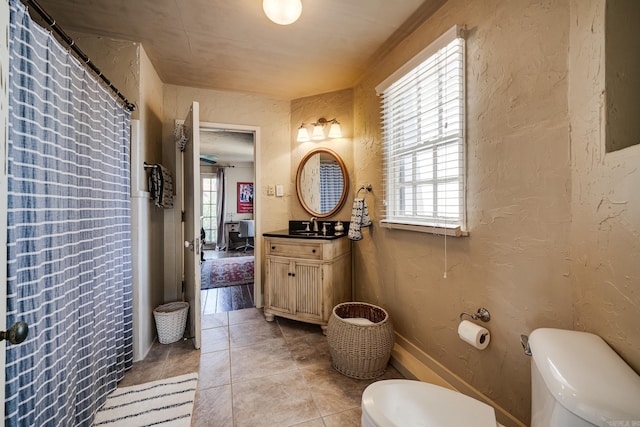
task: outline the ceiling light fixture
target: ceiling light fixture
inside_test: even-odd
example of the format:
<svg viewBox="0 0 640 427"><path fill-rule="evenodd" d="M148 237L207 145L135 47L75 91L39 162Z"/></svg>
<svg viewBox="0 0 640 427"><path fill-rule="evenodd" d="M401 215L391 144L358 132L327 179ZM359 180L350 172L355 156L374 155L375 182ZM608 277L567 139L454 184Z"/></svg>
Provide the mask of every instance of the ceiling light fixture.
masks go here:
<svg viewBox="0 0 640 427"><path fill-rule="evenodd" d="M329 138L341 138L342 136L340 125L336 118L328 121L324 118L319 118L316 123L311 123L313 130L311 135L303 122L298 129L297 138L297 142L307 142L311 140L320 141ZM330 124L328 135L325 135L325 127Z"/></svg>
<svg viewBox="0 0 640 427"><path fill-rule="evenodd" d="M276 24L283 25L288 25L294 23L300 17L302 10L301 0L263 0L263 9L267 17Z"/></svg>

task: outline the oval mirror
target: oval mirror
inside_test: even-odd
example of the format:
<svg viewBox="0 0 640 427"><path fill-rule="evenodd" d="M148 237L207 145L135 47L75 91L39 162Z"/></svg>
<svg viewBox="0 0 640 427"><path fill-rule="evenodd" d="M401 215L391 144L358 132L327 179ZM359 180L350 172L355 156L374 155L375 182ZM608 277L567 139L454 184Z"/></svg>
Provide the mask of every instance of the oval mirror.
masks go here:
<svg viewBox="0 0 640 427"><path fill-rule="evenodd" d="M296 187L298 198L304 209L310 214L318 218L326 218L336 213L345 202L348 191L348 175L343 160L334 152L325 148L319 148L311 151L304 156L297 170Z"/></svg>

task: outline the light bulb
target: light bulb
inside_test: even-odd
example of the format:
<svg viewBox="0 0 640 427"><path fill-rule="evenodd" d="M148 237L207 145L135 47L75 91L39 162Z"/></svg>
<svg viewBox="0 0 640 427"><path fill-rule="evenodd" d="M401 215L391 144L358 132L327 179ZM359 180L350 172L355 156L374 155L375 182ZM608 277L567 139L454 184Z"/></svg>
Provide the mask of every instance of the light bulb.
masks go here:
<svg viewBox="0 0 640 427"><path fill-rule="evenodd" d="M300 17L302 10L301 0L263 0L263 9L267 17L276 24L283 25L288 25L293 23Z"/></svg>

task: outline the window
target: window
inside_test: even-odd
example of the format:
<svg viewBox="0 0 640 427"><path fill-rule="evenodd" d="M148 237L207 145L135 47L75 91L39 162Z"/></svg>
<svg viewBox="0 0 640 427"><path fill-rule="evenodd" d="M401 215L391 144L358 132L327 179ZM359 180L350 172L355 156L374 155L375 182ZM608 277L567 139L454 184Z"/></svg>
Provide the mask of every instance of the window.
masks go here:
<svg viewBox="0 0 640 427"><path fill-rule="evenodd" d="M376 90L382 97L385 208L383 224L392 228L401 228L460 235L465 232L465 142L464 138L465 104L464 39L460 37L461 29L455 26L379 85Z"/></svg>
<svg viewBox="0 0 640 427"><path fill-rule="evenodd" d="M203 174L202 179L202 202L202 228L204 228L206 235L206 241L209 243L215 243L217 240L217 179L215 175Z"/></svg>

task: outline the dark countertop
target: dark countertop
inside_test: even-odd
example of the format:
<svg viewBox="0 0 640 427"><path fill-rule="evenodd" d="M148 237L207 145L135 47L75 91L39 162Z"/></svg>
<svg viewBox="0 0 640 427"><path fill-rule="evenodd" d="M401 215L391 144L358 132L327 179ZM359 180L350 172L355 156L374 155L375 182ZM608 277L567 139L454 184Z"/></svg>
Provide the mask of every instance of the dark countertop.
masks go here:
<svg viewBox="0 0 640 427"><path fill-rule="evenodd" d="M287 229L263 233L263 237L276 237L298 239L330 240L333 240L343 238L347 236L346 232L338 236L334 235L328 235L324 236L321 232L313 233L315 232L306 232L290 233Z"/></svg>

